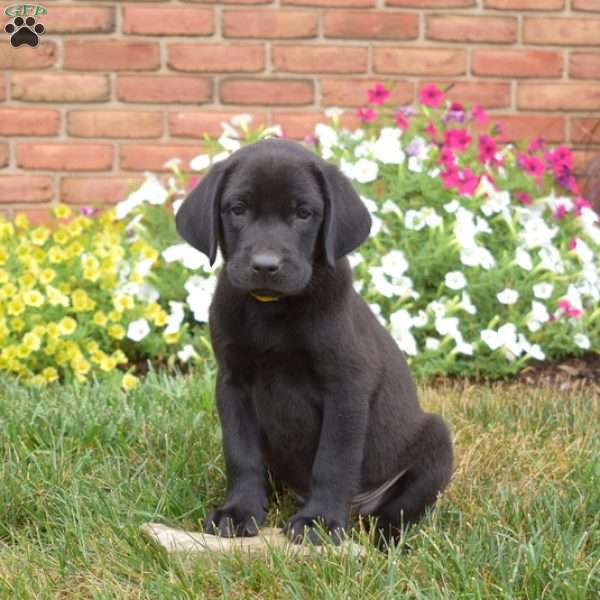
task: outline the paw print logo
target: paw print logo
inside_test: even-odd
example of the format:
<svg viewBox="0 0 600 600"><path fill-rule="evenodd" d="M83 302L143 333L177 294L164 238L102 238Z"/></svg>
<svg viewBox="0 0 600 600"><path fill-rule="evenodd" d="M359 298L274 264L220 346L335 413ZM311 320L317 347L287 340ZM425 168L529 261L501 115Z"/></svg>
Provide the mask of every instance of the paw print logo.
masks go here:
<svg viewBox="0 0 600 600"><path fill-rule="evenodd" d="M13 23L7 23L5 26L5 31L11 35L10 42L13 47L17 47L26 44L32 47L36 47L39 42L38 36L44 33L45 29L41 23L36 23L35 18L31 16L27 17L24 21L23 17L18 16L14 18Z"/></svg>

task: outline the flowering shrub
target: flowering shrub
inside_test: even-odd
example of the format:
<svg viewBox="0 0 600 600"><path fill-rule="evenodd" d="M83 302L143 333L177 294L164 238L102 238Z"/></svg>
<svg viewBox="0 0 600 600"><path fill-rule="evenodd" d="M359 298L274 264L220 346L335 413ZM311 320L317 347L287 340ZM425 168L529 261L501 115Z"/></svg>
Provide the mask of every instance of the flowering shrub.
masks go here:
<svg viewBox="0 0 600 600"><path fill-rule="evenodd" d="M417 106L395 107L389 103L390 91L380 84L369 90L369 105L356 112L364 125L352 133L340 126L341 110L328 110L331 123L317 125L314 136L305 140L324 158L337 164L358 189L374 220L370 238L351 258L357 288L409 358L415 373L424 376L439 373L497 377L519 371L531 359L560 358L600 348L600 232L597 215L579 192L572 171L572 157L567 147L548 148L541 139L519 147L499 144L501 124L490 124L484 109L449 102L435 85L422 88ZM117 365L130 369L147 359L170 364L206 360L211 352L204 327L221 260L211 268L206 257L177 238L173 216L186 193L198 180L183 174L177 158L167 163L173 173L166 187L152 174L119 205L95 218L80 216L66 223L68 207L56 207L57 228L31 227L22 219L0 225L0 334L3 340L0 368L39 383L72 377L82 380L94 373L111 372ZM223 135L217 140L205 139L208 151L192 160L190 167L201 173L240 147L269 135L282 135L278 127L250 129L250 116L242 115L223 125ZM135 387L137 380L129 371L123 378L123 387Z"/></svg>

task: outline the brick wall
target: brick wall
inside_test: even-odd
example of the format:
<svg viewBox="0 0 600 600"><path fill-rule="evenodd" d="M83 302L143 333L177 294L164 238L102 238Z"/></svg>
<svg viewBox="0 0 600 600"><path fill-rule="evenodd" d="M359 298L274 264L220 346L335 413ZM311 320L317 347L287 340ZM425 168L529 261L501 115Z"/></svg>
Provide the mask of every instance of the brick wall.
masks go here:
<svg viewBox="0 0 600 600"><path fill-rule="evenodd" d="M39 215L41 206L60 200L76 204L118 201L145 170L160 171L165 160L177 156L186 160L199 153L201 133L219 134L219 121L242 111L253 113L259 122L281 124L289 136L299 138L310 132L326 106L354 107L362 103L370 83L383 80L396 82L395 97L399 103L411 103L420 84L433 81L443 86L454 84L451 98L479 103L506 121L508 138L541 135L553 142L566 142L577 147L580 164L592 157L600 146L600 0L256 0L120 2L75 0L55 2L46 0L47 15L38 19L47 29L38 48L12 48L4 31L0 45L0 210L11 213L16 205Z"/></svg>

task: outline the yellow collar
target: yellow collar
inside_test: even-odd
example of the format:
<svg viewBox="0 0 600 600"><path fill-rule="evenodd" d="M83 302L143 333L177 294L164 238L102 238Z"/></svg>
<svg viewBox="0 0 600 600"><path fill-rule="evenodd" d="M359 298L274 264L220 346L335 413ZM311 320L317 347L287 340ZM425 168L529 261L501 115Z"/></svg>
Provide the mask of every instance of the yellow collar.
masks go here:
<svg viewBox="0 0 600 600"><path fill-rule="evenodd" d="M266 296L256 295L251 293L252 296L257 300L261 302L270 302L277 301L280 299L279 298L271 296Z"/></svg>

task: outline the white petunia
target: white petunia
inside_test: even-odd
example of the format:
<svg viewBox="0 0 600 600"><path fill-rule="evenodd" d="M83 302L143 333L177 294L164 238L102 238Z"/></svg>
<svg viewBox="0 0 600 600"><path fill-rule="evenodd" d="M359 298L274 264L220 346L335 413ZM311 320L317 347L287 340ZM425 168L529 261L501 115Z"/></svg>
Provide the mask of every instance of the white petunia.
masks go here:
<svg viewBox="0 0 600 600"><path fill-rule="evenodd" d="M210 164L211 160L209 154L202 154L193 158L190 162L190 169L197 171L202 171L206 169Z"/></svg>
<svg viewBox="0 0 600 600"><path fill-rule="evenodd" d="M172 334L177 333L180 329L185 316L184 309L185 304L181 302L169 301L169 304L171 311L167 319L167 323L164 332L166 334Z"/></svg>
<svg viewBox="0 0 600 600"><path fill-rule="evenodd" d="M186 300L194 315L195 320L199 322L208 322L208 317L209 307L212 300L212 295L216 286L217 277L204 277L196 276L189 277L184 286L188 294Z"/></svg>
<svg viewBox="0 0 600 600"><path fill-rule="evenodd" d="M356 252L349 255L348 254L348 259L351 267L354 268L363 262L364 260L361 254L357 252Z"/></svg>
<svg viewBox="0 0 600 600"><path fill-rule="evenodd" d="M394 128L383 128L378 139L374 142L372 150L374 158L385 164L402 164L406 158L401 146L399 139L401 134L401 130Z"/></svg>
<svg viewBox="0 0 600 600"><path fill-rule="evenodd" d="M253 120L252 115L245 113L235 115L231 117L230 121L234 126L244 128L248 127Z"/></svg>
<svg viewBox="0 0 600 600"><path fill-rule="evenodd" d="M538 254L540 261L539 266L552 272L559 273L563 273L565 269L563 261L559 250L551 244L549 244L539 249Z"/></svg>
<svg viewBox="0 0 600 600"><path fill-rule="evenodd" d="M406 211L404 220L404 224L407 229L412 230L421 230L426 226L426 222L421 212L413 209L410 209Z"/></svg>
<svg viewBox="0 0 600 600"><path fill-rule="evenodd" d="M470 295L465 291L462 292L461 300L458 306L463 310L468 313L473 315L477 313L477 310L475 306L472 302Z"/></svg>
<svg viewBox="0 0 600 600"><path fill-rule="evenodd" d="M125 217L129 212L145 202L156 205L161 205L167 200L169 193L153 174L146 173L146 179L139 188L130 194L127 199L117 204L116 209L116 216L119 220Z"/></svg>
<svg viewBox="0 0 600 600"><path fill-rule="evenodd" d="M381 315L381 308L378 304L372 303L373 304L369 304L369 306L373 312L378 321L386 328L387 324L385 320Z"/></svg>
<svg viewBox="0 0 600 600"><path fill-rule="evenodd" d="M386 199L382 205L380 212L384 214L393 213L401 217L402 217L402 211L394 201L390 199Z"/></svg>
<svg viewBox="0 0 600 600"><path fill-rule="evenodd" d="M425 346L426 350L430 351L434 351L438 349L440 346L440 342L437 338L427 337L425 341Z"/></svg>
<svg viewBox="0 0 600 600"><path fill-rule="evenodd" d="M424 216L427 226L434 228L440 226L443 222L442 218L438 214L433 208L429 207L423 207L421 210L421 214Z"/></svg>
<svg viewBox="0 0 600 600"><path fill-rule="evenodd" d="M362 280L356 280L353 282L353 286L356 292L360 294L364 286L364 281Z"/></svg>
<svg viewBox="0 0 600 600"><path fill-rule="evenodd" d="M171 263L169 262L180 261L187 269L194 270L201 268L208 270L210 269L209 260L205 255L186 243L183 243L170 246L163 250L162 255L166 262Z"/></svg>
<svg viewBox="0 0 600 600"><path fill-rule="evenodd" d="M532 309L528 315L526 322L528 329L532 332L538 331L544 323L550 319L550 316L545 305L539 302L534 300L532 303Z"/></svg>
<svg viewBox="0 0 600 600"><path fill-rule="evenodd" d="M423 327L427 325L429 318L427 314L424 310L419 310L417 314L412 316L412 323L414 327Z"/></svg>
<svg viewBox="0 0 600 600"><path fill-rule="evenodd" d="M452 271L447 273L446 274L444 280L446 286L451 289L456 290L462 289L467 285L467 281L464 275L461 271Z"/></svg>
<svg viewBox="0 0 600 600"><path fill-rule="evenodd" d="M452 214L456 213L458 209L460 206L459 202L457 200L453 200L443 205L444 210L449 213Z"/></svg>
<svg viewBox="0 0 600 600"><path fill-rule="evenodd" d="M344 109L342 109L338 107L330 107L326 109L325 109L324 113L327 118L330 119L334 120L334 121L340 117L344 114Z"/></svg>
<svg viewBox="0 0 600 600"><path fill-rule="evenodd" d="M354 166L354 179L360 183L368 183L373 181L377 178L378 172L378 166L376 162L361 157Z"/></svg>
<svg viewBox="0 0 600 600"><path fill-rule="evenodd" d="M529 253L523 248L519 247L516 251L515 260L518 266L525 270L529 271L532 269L533 265L532 259Z"/></svg>
<svg viewBox="0 0 600 600"><path fill-rule="evenodd" d="M462 248L460 252L460 262L466 266L480 266L487 270L491 269L496 263L495 259L489 250L481 246L475 245Z"/></svg>
<svg viewBox="0 0 600 600"><path fill-rule="evenodd" d="M455 334L458 330L459 319L455 317L439 317L435 319L435 327L438 333L443 336L447 335L451 335Z"/></svg>
<svg viewBox="0 0 600 600"><path fill-rule="evenodd" d="M498 293L497 296L498 301L503 304L510 305L516 303L519 297L519 293L515 290L510 288L505 288L502 292Z"/></svg>
<svg viewBox="0 0 600 600"><path fill-rule="evenodd" d="M436 318L442 318L446 313L446 305L439 301L435 300L428 304L427 308L432 311Z"/></svg>
<svg viewBox="0 0 600 600"><path fill-rule="evenodd" d="M576 333L578 334L575 334L573 339L575 344L579 347L583 349L589 349L591 345L589 338L584 334L580 333Z"/></svg>
<svg viewBox="0 0 600 600"><path fill-rule="evenodd" d="M330 148L338 144L338 135L335 129L325 124L320 123L315 126L315 136L317 137L322 148Z"/></svg>
<svg viewBox="0 0 600 600"><path fill-rule="evenodd" d="M558 227L547 225L543 218L539 217L532 217L525 221L523 228L519 234L527 249L531 249L545 246L551 243L552 240L558 232Z"/></svg>
<svg viewBox="0 0 600 600"><path fill-rule="evenodd" d="M424 167L423 160L417 156L410 156L408 162L408 169L413 172L420 173L423 171Z"/></svg>
<svg viewBox="0 0 600 600"><path fill-rule="evenodd" d="M140 341L146 337L150 331L150 327L148 321L142 318L131 322L128 327L127 333L127 337L132 340L136 342Z"/></svg>
<svg viewBox="0 0 600 600"><path fill-rule="evenodd" d="M192 358L198 356L198 355L194 348L191 344L186 344L181 350L176 353L181 362L186 363Z"/></svg>
<svg viewBox="0 0 600 600"><path fill-rule="evenodd" d="M582 263L593 263L595 255L586 242L578 238L576 241L576 245L574 250L577 256Z"/></svg>
<svg viewBox="0 0 600 600"><path fill-rule="evenodd" d="M226 151L224 151L217 154L212 157L212 163L214 164L222 161L225 160L230 156L230 152Z"/></svg>
<svg viewBox="0 0 600 600"><path fill-rule="evenodd" d="M173 213L175 216L177 213L184 201L184 198L181 198L176 200L172 203L172 207Z"/></svg>
<svg viewBox="0 0 600 600"><path fill-rule="evenodd" d="M409 266L404 254L401 250L391 250L390 252L381 258L381 266L383 273L392 276L399 276L403 275Z"/></svg>
<svg viewBox="0 0 600 600"><path fill-rule="evenodd" d="M554 288L553 284L546 282L540 282L540 283L533 285L533 290L534 296L540 299L549 299L553 292Z"/></svg>
<svg viewBox="0 0 600 600"><path fill-rule="evenodd" d="M493 352L502 346L502 342L500 339L497 331L490 329L485 329L480 332L480 336L482 340Z"/></svg>
<svg viewBox="0 0 600 600"><path fill-rule="evenodd" d="M342 158L339 167L341 171L344 175L350 179L354 179L355 165L347 160Z"/></svg>

